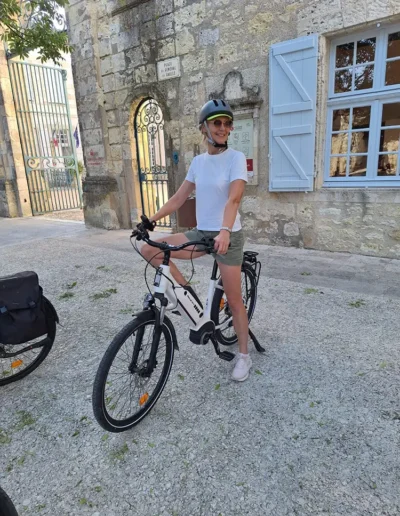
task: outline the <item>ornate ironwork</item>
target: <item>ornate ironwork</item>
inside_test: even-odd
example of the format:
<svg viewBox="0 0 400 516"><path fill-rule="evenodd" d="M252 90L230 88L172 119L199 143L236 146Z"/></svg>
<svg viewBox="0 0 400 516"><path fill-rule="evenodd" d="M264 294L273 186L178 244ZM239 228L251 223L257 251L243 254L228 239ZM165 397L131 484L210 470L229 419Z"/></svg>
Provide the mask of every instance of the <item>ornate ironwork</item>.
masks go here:
<svg viewBox="0 0 400 516"><path fill-rule="evenodd" d="M139 174L143 212L149 216L155 213L168 199L168 172L166 166L165 147L164 124L164 120L162 111L158 103L153 99L146 99L139 107L135 119L135 130L137 149L137 156L139 167ZM159 225L163 227L171 227L171 219L168 217L159 222Z"/></svg>
<svg viewBox="0 0 400 516"><path fill-rule="evenodd" d="M8 61L22 149L24 156L25 166L33 214L38 214L81 207L82 199L80 180L77 163L68 102L65 83L67 78L66 71L59 68L36 65L15 61Z"/></svg>

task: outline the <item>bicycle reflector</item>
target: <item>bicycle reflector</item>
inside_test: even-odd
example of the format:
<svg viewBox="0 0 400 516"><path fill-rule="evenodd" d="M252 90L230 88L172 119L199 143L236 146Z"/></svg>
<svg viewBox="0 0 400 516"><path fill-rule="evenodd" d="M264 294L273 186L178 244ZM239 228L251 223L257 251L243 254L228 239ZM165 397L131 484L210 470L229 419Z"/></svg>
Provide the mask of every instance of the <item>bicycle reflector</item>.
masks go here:
<svg viewBox="0 0 400 516"><path fill-rule="evenodd" d="M139 400L140 407L141 406L143 406L147 401L149 397L149 395L147 392L141 396Z"/></svg>
<svg viewBox="0 0 400 516"><path fill-rule="evenodd" d="M20 359L18 359L16 360L11 363L11 368L14 369L21 366L22 364L23 366L23 361Z"/></svg>

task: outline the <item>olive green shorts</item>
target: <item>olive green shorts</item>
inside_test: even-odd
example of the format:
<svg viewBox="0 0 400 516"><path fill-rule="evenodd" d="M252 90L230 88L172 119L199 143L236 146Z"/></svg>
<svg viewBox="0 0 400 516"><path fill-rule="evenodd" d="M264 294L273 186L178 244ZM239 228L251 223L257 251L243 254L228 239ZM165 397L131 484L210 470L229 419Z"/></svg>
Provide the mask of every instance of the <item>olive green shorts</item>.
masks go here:
<svg viewBox="0 0 400 516"><path fill-rule="evenodd" d="M242 265L243 256L244 240L243 229L230 234L230 246L226 254L224 255L212 253L212 256L220 263L233 266ZM218 237L219 231L205 231L195 228L184 233L189 241L193 241L212 238Z"/></svg>

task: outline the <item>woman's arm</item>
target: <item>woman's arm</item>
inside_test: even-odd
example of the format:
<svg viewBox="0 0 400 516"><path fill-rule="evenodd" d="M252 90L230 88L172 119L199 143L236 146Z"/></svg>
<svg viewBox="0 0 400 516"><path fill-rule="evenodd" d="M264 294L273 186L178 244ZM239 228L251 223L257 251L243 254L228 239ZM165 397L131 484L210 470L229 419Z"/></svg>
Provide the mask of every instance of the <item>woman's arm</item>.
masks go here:
<svg viewBox="0 0 400 516"><path fill-rule="evenodd" d="M177 191L162 207L154 216L150 217L150 220L157 221L171 214L179 209L183 204L195 188L195 183L185 180Z"/></svg>
<svg viewBox="0 0 400 516"><path fill-rule="evenodd" d="M237 214L244 193L246 182L243 180L239 179L231 182L230 187L228 200L225 206L223 221L222 226L232 228L234 224Z"/></svg>
<svg viewBox="0 0 400 516"><path fill-rule="evenodd" d="M222 227L226 227L232 229L245 189L246 181L239 179L231 182L230 187L228 200L225 206L223 221ZM230 231L226 230L221 230L219 234L215 239L215 248L218 254L226 254L230 241Z"/></svg>

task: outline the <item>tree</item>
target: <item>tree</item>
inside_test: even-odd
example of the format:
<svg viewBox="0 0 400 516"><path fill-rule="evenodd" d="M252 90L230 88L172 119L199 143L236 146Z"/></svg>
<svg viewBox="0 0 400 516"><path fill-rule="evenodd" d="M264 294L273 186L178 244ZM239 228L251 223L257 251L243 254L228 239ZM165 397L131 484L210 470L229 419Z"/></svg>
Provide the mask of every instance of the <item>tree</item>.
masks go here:
<svg viewBox="0 0 400 516"><path fill-rule="evenodd" d="M56 64L63 60L62 53L71 52L66 31L66 22L63 8L68 4L68 0L0 0L0 39L6 42L12 55L25 59L32 50L37 50L41 61L53 60Z"/></svg>

